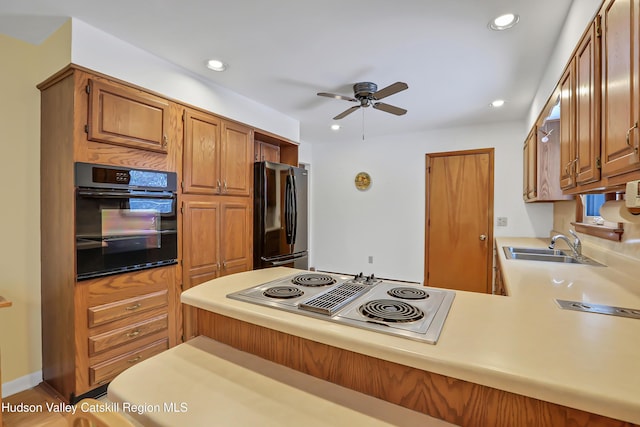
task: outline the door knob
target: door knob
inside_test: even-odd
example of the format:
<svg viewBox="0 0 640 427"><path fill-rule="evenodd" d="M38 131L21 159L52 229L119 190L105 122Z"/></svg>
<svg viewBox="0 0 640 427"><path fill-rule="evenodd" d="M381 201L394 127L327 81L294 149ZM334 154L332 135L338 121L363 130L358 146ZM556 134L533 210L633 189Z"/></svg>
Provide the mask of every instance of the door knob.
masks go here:
<svg viewBox="0 0 640 427"><path fill-rule="evenodd" d="M486 240L487 236L483 234L479 236L479 239L482 241Z"/></svg>

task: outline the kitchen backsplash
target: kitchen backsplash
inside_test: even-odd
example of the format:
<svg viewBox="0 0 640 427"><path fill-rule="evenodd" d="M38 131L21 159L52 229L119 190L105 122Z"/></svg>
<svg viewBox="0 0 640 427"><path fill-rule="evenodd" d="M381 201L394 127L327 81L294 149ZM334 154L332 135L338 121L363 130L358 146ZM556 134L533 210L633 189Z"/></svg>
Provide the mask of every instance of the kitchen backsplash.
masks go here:
<svg viewBox="0 0 640 427"><path fill-rule="evenodd" d="M630 257L640 261L640 224L633 224L625 223L621 243L599 238L589 235L580 234L581 239L585 245L594 246ZM571 222L575 222L576 203L575 200L554 202L554 213L553 232L557 232L565 234L572 228Z"/></svg>

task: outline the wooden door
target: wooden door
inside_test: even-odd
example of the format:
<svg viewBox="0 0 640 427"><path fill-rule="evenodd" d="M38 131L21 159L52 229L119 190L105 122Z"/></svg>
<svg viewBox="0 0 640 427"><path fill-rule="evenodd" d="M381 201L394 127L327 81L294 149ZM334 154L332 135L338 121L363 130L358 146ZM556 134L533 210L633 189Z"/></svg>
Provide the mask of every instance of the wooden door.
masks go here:
<svg viewBox="0 0 640 427"><path fill-rule="evenodd" d="M89 103L87 131L89 140L164 153L168 153L169 102L161 98L135 89L104 81L88 79Z"/></svg>
<svg viewBox="0 0 640 427"><path fill-rule="evenodd" d="M613 176L636 169L640 166L637 149L640 142L640 131L637 124L640 119L638 82L639 78L639 29L640 0L610 0L603 8L600 15L602 31L602 106L603 110L602 117L602 176Z"/></svg>
<svg viewBox="0 0 640 427"><path fill-rule="evenodd" d="M212 115L190 110L184 110L184 134L183 193L192 194L213 194L220 193L222 186L220 178L220 161L219 157L221 125L220 119Z"/></svg>
<svg viewBox="0 0 640 427"><path fill-rule="evenodd" d="M600 135L599 104L600 82L598 60L597 56L599 52L597 46L599 39L596 33L596 23L592 24L577 48L575 60L575 84L577 89L575 93L575 117L576 121L575 128L576 134L575 138L576 150L576 184L585 184L600 180L600 170L597 163L600 153Z"/></svg>
<svg viewBox="0 0 640 427"><path fill-rule="evenodd" d="M252 151L254 147L253 142L253 134L250 128L230 122L224 122L222 129L221 164L222 194L246 196L249 196L252 188L252 172L253 158Z"/></svg>
<svg viewBox="0 0 640 427"><path fill-rule="evenodd" d="M237 200L222 203L221 210L221 229L222 237L221 241L222 275L227 275L252 269L252 212L250 200L245 198L237 198Z"/></svg>
<svg viewBox="0 0 640 427"><path fill-rule="evenodd" d="M575 187L575 117L574 94L574 68L575 62L572 60L561 78L559 85L560 91L560 188L565 189Z"/></svg>
<svg viewBox="0 0 640 427"><path fill-rule="evenodd" d="M453 289L490 293L492 280L493 198L494 148L455 152L426 154L426 231L425 254L425 285Z"/></svg>

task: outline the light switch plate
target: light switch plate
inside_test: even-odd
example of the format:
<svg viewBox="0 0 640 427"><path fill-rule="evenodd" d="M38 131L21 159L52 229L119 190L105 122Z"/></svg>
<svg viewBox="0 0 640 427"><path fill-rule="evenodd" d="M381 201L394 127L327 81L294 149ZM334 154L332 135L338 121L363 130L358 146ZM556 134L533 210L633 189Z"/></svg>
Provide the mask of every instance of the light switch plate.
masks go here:
<svg viewBox="0 0 640 427"><path fill-rule="evenodd" d="M497 217L497 226L501 226L503 227L507 226L508 222L508 221L507 217Z"/></svg>

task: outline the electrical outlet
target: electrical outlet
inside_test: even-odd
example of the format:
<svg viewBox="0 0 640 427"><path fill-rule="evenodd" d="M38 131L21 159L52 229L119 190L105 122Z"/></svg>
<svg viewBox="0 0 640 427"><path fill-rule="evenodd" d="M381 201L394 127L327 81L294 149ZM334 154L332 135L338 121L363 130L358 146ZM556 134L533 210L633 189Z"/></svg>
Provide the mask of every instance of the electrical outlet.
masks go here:
<svg viewBox="0 0 640 427"><path fill-rule="evenodd" d="M508 222L508 221L507 217L497 217L497 226L499 226L503 227L507 226Z"/></svg>
<svg viewBox="0 0 640 427"><path fill-rule="evenodd" d="M369 264L373 264L373 256L368 256L368 262Z"/></svg>

